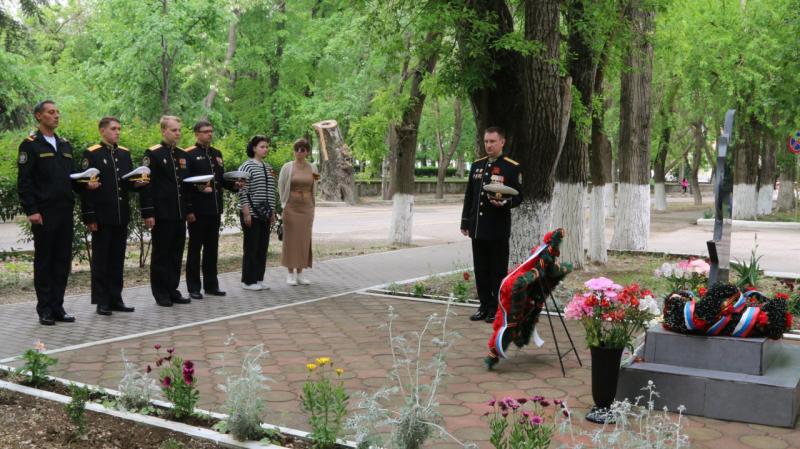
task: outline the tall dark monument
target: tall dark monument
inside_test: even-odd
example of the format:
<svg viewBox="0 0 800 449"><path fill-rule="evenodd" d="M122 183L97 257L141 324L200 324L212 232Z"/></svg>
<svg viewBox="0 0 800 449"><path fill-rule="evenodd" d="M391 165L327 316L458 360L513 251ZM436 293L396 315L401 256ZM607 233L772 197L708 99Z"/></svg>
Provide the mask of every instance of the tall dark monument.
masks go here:
<svg viewBox="0 0 800 449"><path fill-rule="evenodd" d="M730 164L727 157L729 149L733 146L733 126L735 110L731 109L726 114L722 133L717 141L717 157L714 183L715 205L715 219L713 239L707 242L711 267L709 278L709 285L719 282L728 282L730 266L730 247L731 219L732 207L731 202L733 186L733 173L729 172Z"/></svg>

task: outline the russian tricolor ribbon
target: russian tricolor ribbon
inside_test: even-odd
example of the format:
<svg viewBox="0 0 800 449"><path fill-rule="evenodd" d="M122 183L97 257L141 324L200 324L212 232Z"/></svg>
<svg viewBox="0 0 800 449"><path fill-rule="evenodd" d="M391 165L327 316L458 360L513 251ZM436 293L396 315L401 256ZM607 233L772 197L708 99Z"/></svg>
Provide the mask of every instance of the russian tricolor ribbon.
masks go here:
<svg viewBox="0 0 800 449"><path fill-rule="evenodd" d="M693 319L695 307L696 303L694 299L684 304L684 316L685 324L688 330L694 331L699 329L694 323Z"/></svg>
<svg viewBox="0 0 800 449"><path fill-rule="evenodd" d="M706 333L711 336L715 336L719 334L727 325L731 319L731 315L725 315L712 326Z"/></svg>
<svg viewBox="0 0 800 449"><path fill-rule="evenodd" d="M733 331L732 336L745 338L749 336L755 326L758 315L761 310L758 306L747 307L739 322Z"/></svg>

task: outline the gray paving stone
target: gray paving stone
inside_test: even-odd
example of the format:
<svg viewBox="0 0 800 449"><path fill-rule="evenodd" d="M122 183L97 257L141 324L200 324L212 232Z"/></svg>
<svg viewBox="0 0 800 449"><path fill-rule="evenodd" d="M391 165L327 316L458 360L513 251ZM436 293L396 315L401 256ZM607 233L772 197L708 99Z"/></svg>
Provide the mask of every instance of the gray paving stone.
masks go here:
<svg viewBox="0 0 800 449"><path fill-rule="evenodd" d="M188 305L176 305L171 308L161 308L154 303L149 286L129 288L122 293L125 303L136 307L136 312L128 314L116 313L110 317L97 315L88 294L69 297L65 301L65 308L78 319L75 323L59 323L55 326L42 326L38 324L33 303L0 305L0 317L4 317L4 324L0 329L0 359L17 356L40 340L50 350L184 325L340 294L382 284L451 270L457 267L471 265L471 252L469 242L406 249L318 262L307 274L313 285L291 287L285 283L285 267L268 268L264 281L272 290L256 292L242 290L240 286L240 273L227 273L220 276L221 288L229 293L225 298L208 297ZM185 285L182 278L181 288L185 293Z"/></svg>

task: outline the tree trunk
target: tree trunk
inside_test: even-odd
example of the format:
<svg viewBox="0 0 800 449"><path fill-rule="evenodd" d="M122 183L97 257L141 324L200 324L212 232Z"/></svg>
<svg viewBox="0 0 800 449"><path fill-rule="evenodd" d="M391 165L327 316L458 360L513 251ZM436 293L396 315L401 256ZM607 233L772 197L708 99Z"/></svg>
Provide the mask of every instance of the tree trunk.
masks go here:
<svg viewBox="0 0 800 449"><path fill-rule="evenodd" d="M795 191L796 165L793 164L780 168L780 184L777 202L777 209L781 211L790 211L796 209L796 195Z"/></svg>
<svg viewBox="0 0 800 449"><path fill-rule="evenodd" d="M551 203L554 184L554 170L558 162L566 135L571 109L571 79L561 79L559 69L561 39L559 30L561 2L556 0L526 0L524 4L524 39L542 44L542 50L534 56L493 44L513 33L514 17L503 0L486 0L467 3L477 17L495 21L494 33L488 37L487 49L478 56L466 52L471 46L468 37L481 30L461 29L458 38L463 40L462 64L486 74L485 84L469 92L477 129L479 150L483 152L482 132L491 125L503 127L506 132L506 153L519 161L524 180L522 186L523 202L513 211L510 244L510 261L512 265L523 261L529 253L530 249L539 243L551 222Z"/></svg>
<svg viewBox="0 0 800 449"><path fill-rule="evenodd" d="M437 53L429 50L427 54L421 59L417 68L412 74L408 105L403 112L401 122L395 129L397 135L396 164L393 176L395 191L393 195L393 212L389 235L390 243L410 244L412 235L414 192L414 171L418 132L426 95L421 89L421 85L426 76L433 73L438 57ZM422 48L430 48L440 37L436 32L428 32Z"/></svg>
<svg viewBox="0 0 800 449"><path fill-rule="evenodd" d="M394 193L394 172L396 168L396 150L398 146L398 140L396 131L396 127L394 123L390 123L387 130L386 142L388 150L382 161L381 171L382 175L381 182L381 192L383 200L390 200Z"/></svg>
<svg viewBox="0 0 800 449"><path fill-rule="evenodd" d="M610 105L609 100L605 99L600 103L602 110L592 115L591 141L589 146L590 172L592 186L590 212L589 244L588 255L590 261L604 264L608 261L605 233L605 221L608 214L609 208L613 208L612 157L611 144L604 130L604 120L607 109ZM608 49L605 49L596 71L593 90L595 96L604 96L604 75L608 60Z"/></svg>
<svg viewBox="0 0 800 449"><path fill-rule="evenodd" d="M282 0L277 3L276 26L276 40L275 57L269 68L270 77L271 117L272 120L271 125L272 136L277 136L280 129L280 123L278 105L275 96L279 88L280 80L280 71L279 71L285 44L285 38L284 34L286 18L286 1Z"/></svg>
<svg viewBox="0 0 800 449"><path fill-rule="evenodd" d="M651 112L650 107L653 53L653 48L650 36L653 30L655 12L644 10L641 0L632 0L625 8L625 15L632 27L632 36L626 54L621 78L619 159L620 163L619 201L611 247L616 249L635 250L647 250L649 237L650 215L649 161L650 149Z"/></svg>
<svg viewBox="0 0 800 449"><path fill-rule="evenodd" d="M758 186L758 196L757 215L768 215L772 213L773 209L773 204L774 184L776 176L776 167L777 161L776 156L776 152L779 145L771 131L765 130L763 137L763 141L761 161L761 166L759 171Z"/></svg>
<svg viewBox="0 0 800 449"><path fill-rule="evenodd" d="M456 177L460 179L464 178L466 173L466 163L465 158L463 152L458 152L456 162Z"/></svg>
<svg viewBox="0 0 800 449"><path fill-rule="evenodd" d="M575 120L570 120L562 154L557 166L553 199L553 228L563 228L567 231L560 247L562 261L572 263L575 269L583 269L585 259L584 244L585 210L587 179L588 145L591 128L579 128ZM567 65L568 71L580 96L579 100L587 117L591 117L593 109L592 97L597 66L590 43L589 32L586 28L583 2L575 2L567 14L569 55Z"/></svg>
<svg viewBox="0 0 800 449"><path fill-rule="evenodd" d="M671 142L672 126L672 118L674 114L674 102L676 95L677 87L670 85L669 89L659 109L662 127L659 146L653 166L655 192L654 193L655 205L654 209L658 212L665 212L667 209L667 200L665 188L666 174L666 164Z"/></svg>
<svg viewBox="0 0 800 449"><path fill-rule="evenodd" d="M312 124L317 133L320 147L320 179L318 187L320 198L325 201L345 202L349 205L354 205L356 201L354 171L352 155L342 137L338 124L335 120L327 120Z"/></svg>
<svg viewBox="0 0 800 449"><path fill-rule="evenodd" d="M759 141L759 124L755 116L750 115L749 119L742 124L740 136L742 136L735 148L734 176L732 219L749 220L756 218L757 206L757 192L756 185L758 169Z"/></svg>
<svg viewBox="0 0 800 449"><path fill-rule="evenodd" d="M693 195L694 205L702 205L702 195L699 184L698 175L702 159L703 152L706 145L706 141L704 129L704 124L701 122L697 122L693 126L695 141L695 145L692 161L690 168L690 177L689 181L691 190Z"/></svg>
<svg viewBox="0 0 800 449"><path fill-rule="evenodd" d="M232 84L234 80L234 73L231 69L231 64L235 53L237 42L237 28L241 13L240 8L233 8L233 14L234 16L229 24L228 33L228 44L221 75L228 80ZM210 110L217 95L219 90L217 84L213 83L203 101L203 107L205 111ZM207 112L205 117L207 119Z"/></svg>
<svg viewBox="0 0 800 449"><path fill-rule="evenodd" d="M454 112L454 121L453 134L446 150L442 133L440 119L439 105L438 101L434 102L434 112L436 120L435 130L438 154L438 163L437 180L435 196L438 199L443 199L444 195L444 184L448 167L453 156L460 143L462 126L462 102L460 98L456 97L453 104Z"/></svg>

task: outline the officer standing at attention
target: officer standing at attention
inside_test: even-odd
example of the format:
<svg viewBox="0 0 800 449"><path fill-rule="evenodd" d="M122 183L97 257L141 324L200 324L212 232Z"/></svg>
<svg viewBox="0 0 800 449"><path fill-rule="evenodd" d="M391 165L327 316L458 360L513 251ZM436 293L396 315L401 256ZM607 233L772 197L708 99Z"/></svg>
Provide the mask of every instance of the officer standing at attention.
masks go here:
<svg viewBox="0 0 800 449"><path fill-rule="evenodd" d="M226 292L220 290L217 275L217 268L219 237L223 204L223 187L233 191L238 190L237 183L223 179L224 167L222 153L211 145L213 138L213 126L208 120L199 120L193 127L197 144L186 149L189 176L214 175L214 179L206 184L193 184L189 189L189 196L193 212L187 216L189 237L186 267L186 284L191 299L202 299L200 274L202 253L202 269L203 279L202 284L207 295L218 296L225 296Z"/></svg>
<svg viewBox="0 0 800 449"><path fill-rule="evenodd" d="M133 170L133 163L128 149L118 145L121 127L118 118L108 116L101 119L99 123L101 142L84 151L81 166L83 170L93 167L100 171L101 188L93 191L83 191L81 195L82 219L92 234L91 289L91 303L97 305L97 313L101 315L111 315L112 311L125 312L133 312L135 308L126 306L122 298L124 262L128 235L128 224L130 219L129 200L129 191L146 186L147 181L135 181L121 178Z"/></svg>
<svg viewBox="0 0 800 449"><path fill-rule="evenodd" d="M45 100L36 104L33 111L38 124L38 130L26 138L19 146L18 163L18 194L21 205L31 224L34 243L34 284L37 297L37 311L41 325L54 325L56 321L65 322L75 322L75 317L66 313L63 307L64 296L70 270L72 257L71 252L73 232L73 191L78 186L69 178L73 171L73 148L69 142L54 133L59 124L60 112L53 101ZM99 183L91 182L86 185L87 190L99 188Z"/></svg>
<svg viewBox="0 0 800 449"><path fill-rule="evenodd" d="M501 282L508 272L511 217L511 209L518 206L522 201L521 190L522 177L518 163L502 154L505 141L505 133L500 127L488 127L484 134L484 144L487 156L472 163L462 211L461 232L472 239L473 260L476 285L480 302L479 310L469 318L473 321L485 320L490 323L494 321L498 303L498 293ZM483 186L492 182L499 182L521 193L508 199L496 199L492 193L483 190Z"/></svg>
<svg viewBox="0 0 800 449"><path fill-rule="evenodd" d="M147 227L151 229L152 249L150 276L152 292L158 306L171 307L173 303L188 304L191 300L182 296L178 290L186 231L186 221L190 207L186 185L183 181L188 175L186 152L177 146L181 136L181 120L174 116L161 116L160 123L162 142L149 148L145 153L143 164L151 169L150 183L143 191L141 197L142 216Z"/></svg>

